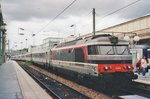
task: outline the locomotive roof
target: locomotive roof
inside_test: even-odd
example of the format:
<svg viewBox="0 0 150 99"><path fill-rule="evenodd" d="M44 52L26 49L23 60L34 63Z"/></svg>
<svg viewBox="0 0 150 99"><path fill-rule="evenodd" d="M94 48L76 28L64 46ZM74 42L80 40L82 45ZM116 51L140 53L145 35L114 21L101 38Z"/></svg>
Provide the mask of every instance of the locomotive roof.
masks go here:
<svg viewBox="0 0 150 99"><path fill-rule="evenodd" d="M90 43L88 44L96 43L100 43L100 42L104 44L106 44L107 41L107 44L112 44L110 40L110 38L111 38L113 37L118 38L109 34L100 34L102 35L89 36L91 37L83 38L78 38L74 40L68 42L64 42L57 45L55 48L65 47L70 46L77 45L86 44ZM129 42L126 42L128 41L122 39L118 39L118 43L129 44Z"/></svg>

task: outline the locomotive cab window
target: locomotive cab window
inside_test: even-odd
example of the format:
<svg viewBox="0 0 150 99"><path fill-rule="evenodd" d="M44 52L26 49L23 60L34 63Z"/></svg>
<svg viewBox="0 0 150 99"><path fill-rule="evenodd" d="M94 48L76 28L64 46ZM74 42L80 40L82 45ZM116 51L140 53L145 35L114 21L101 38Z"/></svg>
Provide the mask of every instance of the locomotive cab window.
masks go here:
<svg viewBox="0 0 150 99"><path fill-rule="evenodd" d="M100 49L99 52L101 49L101 54L104 55L111 55L115 54L113 47L114 46L97 46L101 48Z"/></svg>
<svg viewBox="0 0 150 99"><path fill-rule="evenodd" d="M125 46L122 45L114 47L116 48L116 50L117 54L122 55L128 55L129 53L128 46Z"/></svg>
<svg viewBox="0 0 150 99"><path fill-rule="evenodd" d="M113 46L101 45L92 45L88 46L88 54L91 55L110 55L115 54Z"/></svg>
<svg viewBox="0 0 150 99"><path fill-rule="evenodd" d="M92 45L88 46L88 55L115 55L113 54L120 55L128 55L129 53L129 49L127 45Z"/></svg>

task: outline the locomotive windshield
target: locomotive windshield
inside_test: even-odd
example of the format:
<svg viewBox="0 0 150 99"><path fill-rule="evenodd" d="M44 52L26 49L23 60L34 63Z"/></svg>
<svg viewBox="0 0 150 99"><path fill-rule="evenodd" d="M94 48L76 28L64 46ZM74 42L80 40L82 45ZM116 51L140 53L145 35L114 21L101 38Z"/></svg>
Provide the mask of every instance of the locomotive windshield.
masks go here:
<svg viewBox="0 0 150 99"><path fill-rule="evenodd" d="M128 46L126 45L116 45L118 46L110 45L92 45L88 46L88 54L91 55L116 55L114 54L119 55L128 55L129 53Z"/></svg>
<svg viewBox="0 0 150 99"><path fill-rule="evenodd" d="M130 54L129 53L128 46L115 46L117 54L124 55Z"/></svg>
<svg viewBox="0 0 150 99"><path fill-rule="evenodd" d="M97 49L98 53L96 54L107 55L115 54L113 47L114 46L97 46L98 50Z"/></svg>

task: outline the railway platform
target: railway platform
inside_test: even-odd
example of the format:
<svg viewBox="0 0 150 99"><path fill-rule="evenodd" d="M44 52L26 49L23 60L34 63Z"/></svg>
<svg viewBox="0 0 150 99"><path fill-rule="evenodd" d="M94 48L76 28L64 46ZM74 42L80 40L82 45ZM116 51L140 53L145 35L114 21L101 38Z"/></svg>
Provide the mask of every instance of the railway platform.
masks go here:
<svg viewBox="0 0 150 99"><path fill-rule="evenodd" d="M150 85L150 69L148 73L147 72L144 78L141 73L139 76L138 74L138 79L137 80L133 80L136 82L145 84Z"/></svg>
<svg viewBox="0 0 150 99"><path fill-rule="evenodd" d="M42 88L23 70L15 61L7 61L7 62L1 65L0 66L0 99L52 99L52 97Z"/></svg>

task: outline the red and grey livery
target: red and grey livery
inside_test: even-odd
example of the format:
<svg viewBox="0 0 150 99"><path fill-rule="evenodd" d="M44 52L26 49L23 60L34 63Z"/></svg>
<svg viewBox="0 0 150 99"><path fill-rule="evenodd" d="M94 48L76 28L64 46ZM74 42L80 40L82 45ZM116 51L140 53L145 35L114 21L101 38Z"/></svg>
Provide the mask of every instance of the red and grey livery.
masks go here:
<svg viewBox="0 0 150 99"><path fill-rule="evenodd" d="M130 53L129 55L129 50L128 45L130 44L126 41L122 40L117 40L119 39L115 37L110 35L97 35L99 36L92 37L85 39L77 40L69 42L64 43L59 45L51 50L51 62L52 66L55 66L59 68L63 68L71 70L79 73L83 73L89 75L97 76L100 74L120 72L121 73L127 73L132 72L132 61Z"/></svg>
<svg viewBox="0 0 150 99"><path fill-rule="evenodd" d="M47 66L57 69L58 69L63 72L70 71L67 73L74 73L78 75L83 75L87 77L101 78L105 78L108 82L112 80L112 79L116 79L118 81L124 80L128 81L132 81L132 79L137 77L133 74L132 60L131 55L129 52L129 42L117 38L117 37L108 34L105 34L101 35L97 35L89 37L84 39L80 38L75 40L59 44L53 48L45 52L40 52L32 53L32 61L37 63L44 64ZM37 54L41 53L40 54L40 55Z"/></svg>

